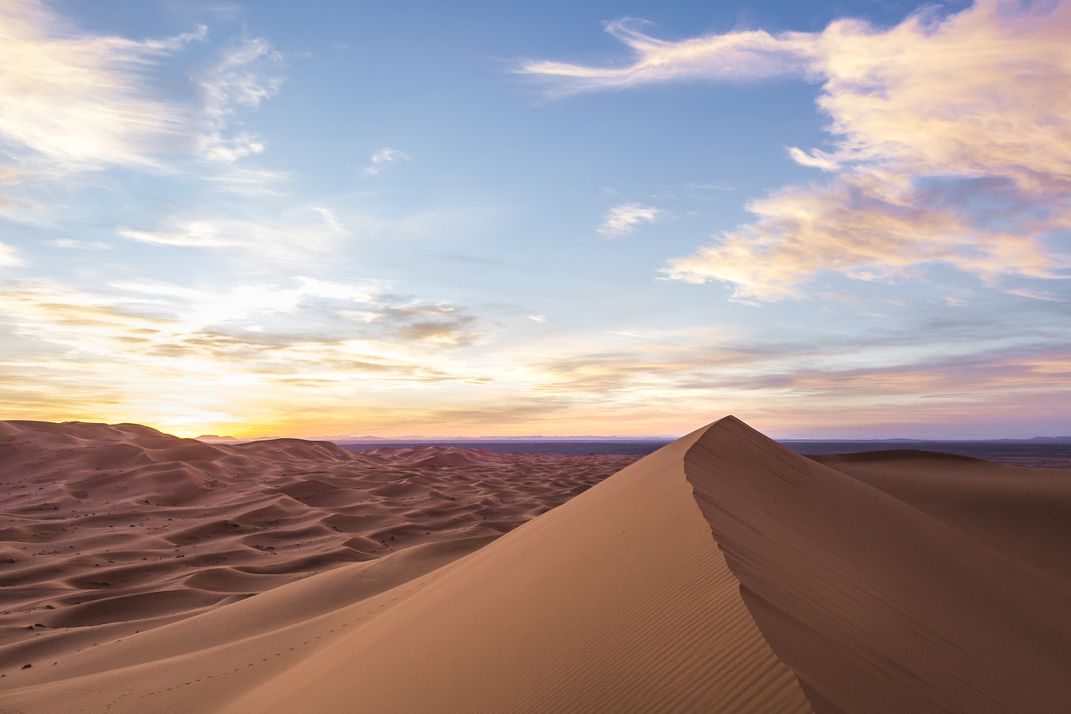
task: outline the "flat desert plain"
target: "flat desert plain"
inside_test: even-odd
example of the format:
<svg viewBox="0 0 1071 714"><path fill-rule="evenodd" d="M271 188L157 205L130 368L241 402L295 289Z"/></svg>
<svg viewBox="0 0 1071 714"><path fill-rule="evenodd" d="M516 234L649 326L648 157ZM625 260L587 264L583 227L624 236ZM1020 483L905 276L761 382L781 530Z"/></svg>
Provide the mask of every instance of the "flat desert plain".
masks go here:
<svg viewBox="0 0 1071 714"><path fill-rule="evenodd" d="M1071 703L1071 470L1025 468L925 452L899 451L807 458L790 451L729 416L643 457L497 454L478 450L428 447L349 452L329 443L286 439L240 444L207 444L132 425L0 422L0 712L1068 712Z"/></svg>

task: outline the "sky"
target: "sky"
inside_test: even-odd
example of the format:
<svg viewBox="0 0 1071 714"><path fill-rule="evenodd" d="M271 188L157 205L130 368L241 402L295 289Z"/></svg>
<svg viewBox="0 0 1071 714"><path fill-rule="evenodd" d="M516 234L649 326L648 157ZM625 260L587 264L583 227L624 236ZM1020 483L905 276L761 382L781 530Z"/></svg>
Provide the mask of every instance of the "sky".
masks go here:
<svg viewBox="0 0 1071 714"><path fill-rule="evenodd" d="M985 438L1071 434L1071 1L918 3L884 0L836 2L252 2L0 0L0 418L144 423L175 434L337 436L676 435L731 413L777 438Z"/></svg>

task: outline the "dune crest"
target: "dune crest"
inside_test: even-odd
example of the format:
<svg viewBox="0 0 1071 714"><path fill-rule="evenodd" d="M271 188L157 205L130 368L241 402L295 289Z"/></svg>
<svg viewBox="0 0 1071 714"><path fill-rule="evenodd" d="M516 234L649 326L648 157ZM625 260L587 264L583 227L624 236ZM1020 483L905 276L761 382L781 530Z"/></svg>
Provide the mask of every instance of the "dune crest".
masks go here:
<svg viewBox="0 0 1071 714"><path fill-rule="evenodd" d="M969 459L917 452L828 460L834 464L885 464L883 491L875 474L859 477L798 456L733 418L719 421L685 456L685 469L700 506L758 624L775 652L795 671L818 712L1071 712L1071 592L1066 557L1070 540L1071 473L1023 469ZM1002 519L1015 518L1025 502L1040 520L1046 511L1059 517L1063 529L1034 530L1019 522L1018 558L994 544L1002 539ZM1030 557L1060 547L1065 557L1060 562Z"/></svg>
<svg viewBox="0 0 1071 714"><path fill-rule="evenodd" d="M636 463L562 505L464 557L385 588L377 569L419 555L409 548L377 561L345 566L170 625L93 647L92 657L72 657L47 672L21 675L27 685L3 694L0 701L27 711L69 711L75 691L87 710L152 711L318 712L379 711L634 711L643 710L805 712L811 710L793 673L775 656L759 632L695 502L683 470L683 454L703 434L703 429ZM202 650L191 648L190 633L213 633ZM300 602L322 602L303 617L293 609ZM339 599L339 583L345 581L351 597ZM289 603L289 618L277 615L281 603Z"/></svg>
<svg viewBox="0 0 1071 714"><path fill-rule="evenodd" d="M1071 577L1054 553L1071 542L1071 526L1065 523L1071 472L1034 470L916 454L820 462L793 454L730 416L669 445L503 536L424 543L316 575L140 633L95 643L49 667L21 672L0 683L0 706L26 712L291 712L295 711L576 712L1063 712L1071 709ZM459 454L447 453L431 470L451 469ZM427 454L409 453L402 460L419 464ZM1014 507L993 513L1012 494ZM263 507L286 511L284 501ZM488 457L461 454L474 463Z"/></svg>

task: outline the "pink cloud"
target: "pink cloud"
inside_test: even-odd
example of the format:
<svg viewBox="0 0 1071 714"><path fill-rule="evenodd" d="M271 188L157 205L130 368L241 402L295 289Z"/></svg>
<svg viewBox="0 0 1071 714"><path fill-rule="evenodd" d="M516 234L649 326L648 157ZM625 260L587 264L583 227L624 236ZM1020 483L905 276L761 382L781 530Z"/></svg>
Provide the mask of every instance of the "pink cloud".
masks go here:
<svg viewBox="0 0 1071 714"><path fill-rule="evenodd" d="M620 67L595 67L549 62L528 62L520 71L541 78L560 92L589 91L685 80L750 81L791 75L822 83L817 105L830 117L831 151L789 148L793 161L834 174L827 183L790 186L748 205L755 221L718 235L690 255L671 260L663 271L668 278L694 282L718 281L730 284L737 298L769 300L801 296L806 282L825 270L869 280L901 276L908 267L940 262L994 283L1004 274L1056 279L1071 263L1043 247L1044 236L1071 224L1071 94L1054 89L1071 85L1071 2L1027 3L982 0L966 10L945 16L931 7L886 30L859 20L836 20L819 33L741 31L676 41L653 38L633 23L613 23L606 29L634 52L634 62ZM1003 215L999 229L971 208L987 192L1016 208ZM925 184L986 179L969 191L936 193Z"/></svg>

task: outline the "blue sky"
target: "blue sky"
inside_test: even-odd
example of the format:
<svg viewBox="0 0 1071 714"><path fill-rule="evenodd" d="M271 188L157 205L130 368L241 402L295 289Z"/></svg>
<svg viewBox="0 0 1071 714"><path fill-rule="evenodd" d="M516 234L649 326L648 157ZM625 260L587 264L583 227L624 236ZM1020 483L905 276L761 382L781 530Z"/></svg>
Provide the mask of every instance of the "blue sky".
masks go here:
<svg viewBox="0 0 1071 714"><path fill-rule="evenodd" d="M163 2L9 2L0 39L11 59L0 78L0 250L0 397L10 418L136 421L179 433L334 435L675 434L731 412L778 436L1017 436L1068 432L1071 137L1065 98L1050 91L1068 80L1068 3L837 3L307 3L208 4Z"/></svg>

